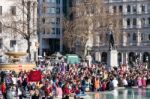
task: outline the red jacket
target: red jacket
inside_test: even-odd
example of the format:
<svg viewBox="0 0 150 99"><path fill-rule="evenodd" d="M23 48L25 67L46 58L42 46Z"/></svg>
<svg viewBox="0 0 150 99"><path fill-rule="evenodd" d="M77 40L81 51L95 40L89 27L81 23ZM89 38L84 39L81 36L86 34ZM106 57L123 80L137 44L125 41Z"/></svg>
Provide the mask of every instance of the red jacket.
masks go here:
<svg viewBox="0 0 150 99"><path fill-rule="evenodd" d="M69 95L70 93L70 92L69 88L65 88L64 87L63 92L65 95Z"/></svg>
<svg viewBox="0 0 150 99"><path fill-rule="evenodd" d="M2 93L6 93L6 85L4 83L1 85L1 89Z"/></svg>
<svg viewBox="0 0 150 99"><path fill-rule="evenodd" d="M105 81L102 85L102 89L103 91L106 90L106 85Z"/></svg>

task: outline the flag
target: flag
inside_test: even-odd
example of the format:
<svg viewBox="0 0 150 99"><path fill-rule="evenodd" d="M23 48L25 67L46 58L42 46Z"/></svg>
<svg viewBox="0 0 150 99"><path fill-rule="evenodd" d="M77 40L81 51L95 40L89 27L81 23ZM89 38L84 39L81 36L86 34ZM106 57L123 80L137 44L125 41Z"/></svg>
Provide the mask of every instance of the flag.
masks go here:
<svg viewBox="0 0 150 99"><path fill-rule="evenodd" d="M31 82L34 82L41 81L42 75L41 71L37 70L38 71L31 71L28 76L28 80Z"/></svg>

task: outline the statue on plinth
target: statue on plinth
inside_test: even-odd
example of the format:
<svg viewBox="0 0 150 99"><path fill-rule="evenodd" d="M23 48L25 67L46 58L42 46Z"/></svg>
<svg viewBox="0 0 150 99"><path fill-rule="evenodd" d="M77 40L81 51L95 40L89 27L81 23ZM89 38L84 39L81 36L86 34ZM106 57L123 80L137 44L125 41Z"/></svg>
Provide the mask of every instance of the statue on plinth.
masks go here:
<svg viewBox="0 0 150 99"><path fill-rule="evenodd" d="M110 30L108 34L109 48L109 54L108 61L108 65L114 67L114 66L118 66L118 53L115 47L115 43L113 35L113 32Z"/></svg>
<svg viewBox="0 0 150 99"><path fill-rule="evenodd" d="M114 40L113 33L111 30L108 35L109 47L110 52L111 50L115 49L114 42L115 44Z"/></svg>

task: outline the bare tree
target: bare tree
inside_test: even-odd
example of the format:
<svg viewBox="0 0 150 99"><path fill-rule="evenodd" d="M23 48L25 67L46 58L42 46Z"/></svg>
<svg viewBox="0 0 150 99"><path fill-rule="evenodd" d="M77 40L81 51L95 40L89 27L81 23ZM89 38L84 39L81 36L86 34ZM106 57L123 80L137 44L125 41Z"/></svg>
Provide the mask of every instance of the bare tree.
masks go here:
<svg viewBox="0 0 150 99"><path fill-rule="evenodd" d="M64 17L63 23L64 23L63 27L64 25L64 34L63 41L66 46L67 44L68 49L69 47L69 52L72 53L75 47L75 43L77 36L74 29L75 29L75 25L74 21L69 20L65 18Z"/></svg>
<svg viewBox="0 0 150 99"><path fill-rule="evenodd" d="M37 35L36 33L37 29L37 18L36 16L37 12L36 14L37 6L37 2L33 0L16 0L13 5L11 9L11 13L5 13L5 15L2 20L4 21L3 23L4 29L9 30L11 30L12 35L15 36L19 36L26 40L27 42L27 52L29 55L29 59L31 56L30 48L31 46L31 39Z"/></svg>
<svg viewBox="0 0 150 99"><path fill-rule="evenodd" d="M82 0L78 1L78 0L77 1L73 7L71 9L71 13L74 13L73 20L68 20L64 22L64 37L67 43L68 45L68 42L71 46L68 47L74 47L77 42L78 41L79 41L80 47L81 54L85 56L87 54L87 50L89 37L93 38L93 40L95 36L99 36L101 38L100 41L102 42L106 42L107 40L107 33L111 30L114 34L115 42L116 44L119 43L121 35L121 26L119 22L121 19L121 15L120 13L112 14L110 13L108 5L104 2L106 0ZM68 38L70 39L67 39Z"/></svg>

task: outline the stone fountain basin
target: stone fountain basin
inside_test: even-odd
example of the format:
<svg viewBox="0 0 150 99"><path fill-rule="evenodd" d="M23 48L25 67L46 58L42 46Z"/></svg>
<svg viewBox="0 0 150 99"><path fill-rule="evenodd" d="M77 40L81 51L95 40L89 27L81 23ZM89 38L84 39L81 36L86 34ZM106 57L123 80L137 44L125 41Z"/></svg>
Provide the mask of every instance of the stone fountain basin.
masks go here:
<svg viewBox="0 0 150 99"><path fill-rule="evenodd" d="M34 63L19 63L17 64L0 64L0 71L3 70L3 71L7 70L16 71L17 73L21 71L29 71L34 69L35 67L36 69L36 64Z"/></svg>
<svg viewBox="0 0 150 99"><path fill-rule="evenodd" d="M19 58L20 56L24 56L28 54L25 52L6 52L5 54L9 56L11 56L15 58Z"/></svg>

